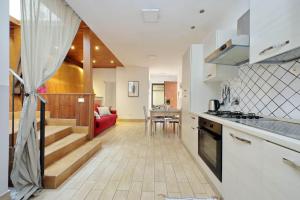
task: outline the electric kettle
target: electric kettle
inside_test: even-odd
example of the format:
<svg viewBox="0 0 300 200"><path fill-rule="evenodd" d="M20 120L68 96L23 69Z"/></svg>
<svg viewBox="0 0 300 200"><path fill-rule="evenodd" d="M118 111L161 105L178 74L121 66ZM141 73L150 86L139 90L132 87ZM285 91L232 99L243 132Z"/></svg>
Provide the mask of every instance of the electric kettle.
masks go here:
<svg viewBox="0 0 300 200"><path fill-rule="evenodd" d="M219 107L220 109L220 104L219 100L214 99L210 99L212 100L209 100L208 109L208 111L213 112L218 111Z"/></svg>

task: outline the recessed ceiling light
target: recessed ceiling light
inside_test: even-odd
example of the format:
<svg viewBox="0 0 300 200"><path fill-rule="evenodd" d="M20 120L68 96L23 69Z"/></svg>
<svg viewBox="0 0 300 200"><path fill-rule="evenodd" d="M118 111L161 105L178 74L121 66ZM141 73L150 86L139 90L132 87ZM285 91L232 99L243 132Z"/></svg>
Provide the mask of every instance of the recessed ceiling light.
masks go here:
<svg viewBox="0 0 300 200"><path fill-rule="evenodd" d="M95 50L99 50L101 48L98 46L99 45L95 46Z"/></svg>
<svg viewBox="0 0 300 200"><path fill-rule="evenodd" d="M114 64L114 60L110 60L110 63L113 64Z"/></svg>
<svg viewBox="0 0 300 200"><path fill-rule="evenodd" d="M85 61L81 60L81 64L82 63Z"/></svg>
<svg viewBox="0 0 300 200"><path fill-rule="evenodd" d="M196 28L195 26L191 26L190 29L192 29L192 30Z"/></svg>
<svg viewBox="0 0 300 200"><path fill-rule="evenodd" d="M93 62L94 65L96 62L96 60L91 61Z"/></svg>
<svg viewBox="0 0 300 200"><path fill-rule="evenodd" d="M72 44L71 49L74 50L75 48L74 44L73 46Z"/></svg>
<svg viewBox="0 0 300 200"><path fill-rule="evenodd" d="M142 9L141 12L142 10L142 15L144 23L157 23L159 21L159 17L160 11L159 9Z"/></svg>
<svg viewBox="0 0 300 200"><path fill-rule="evenodd" d="M202 14L206 11L203 9L202 9L198 12L201 14Z"/></svg>

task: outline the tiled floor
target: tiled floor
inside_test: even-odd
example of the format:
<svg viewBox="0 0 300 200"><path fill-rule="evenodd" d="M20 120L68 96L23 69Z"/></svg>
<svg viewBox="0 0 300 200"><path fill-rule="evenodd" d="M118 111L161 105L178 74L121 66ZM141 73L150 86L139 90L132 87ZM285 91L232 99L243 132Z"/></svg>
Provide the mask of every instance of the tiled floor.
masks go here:
<svg viewBox="0 0 300 200"><path fill-rule="evenodd" d="M204 197L213 196L214 194L210 186L178 138L170 133L167 137L158 132L154 137L147 136L144 131L144 123L124 123L124 122L111 129L102 136L103 143L102 148L97 154L74 175L56 190L43 190L40 195L36 200L57 200L65 200L69 199L76 200L94 200L98 199L109 200L113 199L116 200L126 199L131 200L153 200L164 199L165 196L172 197Z"/></svg>

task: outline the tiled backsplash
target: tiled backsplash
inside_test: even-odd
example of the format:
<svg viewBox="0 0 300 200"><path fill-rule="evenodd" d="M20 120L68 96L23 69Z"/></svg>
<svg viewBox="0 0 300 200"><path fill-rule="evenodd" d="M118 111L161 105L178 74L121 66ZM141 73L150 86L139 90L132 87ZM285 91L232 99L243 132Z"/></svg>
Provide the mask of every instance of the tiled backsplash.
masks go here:
<svg viewBox="0 0 300 200"><path fill-rule="evenodd" d="M239 68L239 78L223 82L221 86L229 85L231 89L231 100L236 97L240 100L239 105L231 105L231 103L226 104L224 109L247 112L251 112L259 114L281 118L300 119L300 76L295 76L291 71L295 65L300 65L300 60L278 65L272 64L271 65L265 64L257 64L251 65L247 64L243 65Z"/></svg>

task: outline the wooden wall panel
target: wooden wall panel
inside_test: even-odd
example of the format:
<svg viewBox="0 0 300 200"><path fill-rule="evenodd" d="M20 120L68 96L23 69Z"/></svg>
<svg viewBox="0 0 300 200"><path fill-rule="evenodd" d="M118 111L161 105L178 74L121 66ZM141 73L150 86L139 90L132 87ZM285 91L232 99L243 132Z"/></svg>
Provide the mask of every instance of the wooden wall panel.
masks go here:
<svg viewBox="0 0 300 200"><path fill-rule="evenodd" d="M83 71L81 67L66 62L65 61L52 78L47 81L45 85L47 89L47 93L82 93L83 91Z"/></svg>
<svg viewBox="0 0 300 200"><path fill-rule="evenodd" d="M46 109L46 110L50 112L50 116L51 118L72 119L76 119L76 124L79 126L88 126L89 124L89 109L90 105L93 105L94 94L82 93L74 93L62 94L64 93L56 94L50 94L46 93L48 94L43 94L43 97L47 100ZM84 98L84 102L78 102L78 98Z"/></svg>
<svg viewBox="0 0 300 200"><path fill-rule="evenodd" d="M171 108L177 108L177 82L170 81L166 81L164 82L165 88L165 100L170 99L171 104Z"/></svg>

